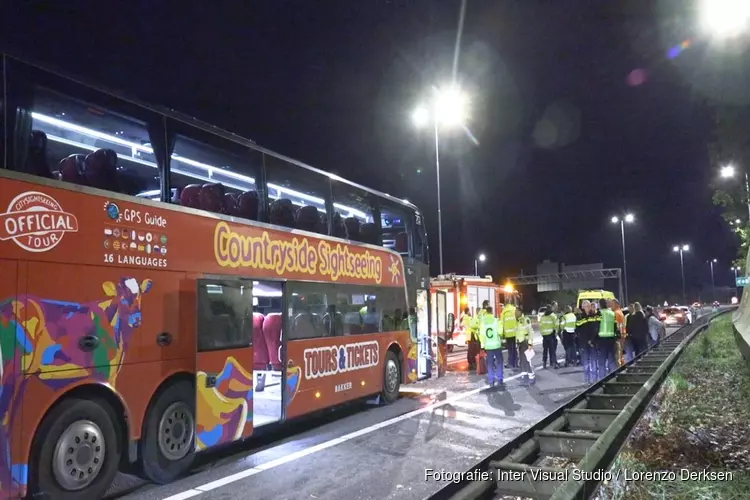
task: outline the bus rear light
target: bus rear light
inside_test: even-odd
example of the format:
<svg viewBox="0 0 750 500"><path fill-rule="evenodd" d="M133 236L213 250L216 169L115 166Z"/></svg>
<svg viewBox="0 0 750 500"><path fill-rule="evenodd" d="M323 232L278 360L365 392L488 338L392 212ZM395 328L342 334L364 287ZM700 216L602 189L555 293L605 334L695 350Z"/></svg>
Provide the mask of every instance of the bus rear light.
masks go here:
<svg viewBox="0 0 750 500"><path fill-rule="evenodd" d="M321 396L321 395L320 391L316 391L315 396L316 398L320 398Z"/></svg>
<svg viewBox="0 0 750 500"><path fill-rule="evenodd" d="M363 386L365 386L365 382L363 379L361 382L361 386L365 387Z"/></svg>

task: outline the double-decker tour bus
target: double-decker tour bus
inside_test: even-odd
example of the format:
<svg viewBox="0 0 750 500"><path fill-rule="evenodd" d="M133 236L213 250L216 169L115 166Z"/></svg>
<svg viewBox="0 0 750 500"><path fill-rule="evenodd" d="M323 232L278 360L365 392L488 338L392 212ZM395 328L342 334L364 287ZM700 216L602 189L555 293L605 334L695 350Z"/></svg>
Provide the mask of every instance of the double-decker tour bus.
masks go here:
<svg viewBox="0 0 750 500"><path fill-rule="evenodd" d="M0 211L0 499L42 494L56 500L101 498L120 469L165 484L189 469L195 453L247 438L264 425L284 421L359 398L379 395L387 403L397 398L400 386L426 374L418 362L417 335L428 328L427 239L419 210L407 202L355 184L258 147L253 142L186 117L128 100L11 57L2 55Z"/></svg>
<svg viewBox="0 0 750 500"><path fill-rule="evenodd" d="M445 344L448 352L452 351L455 346L464 347L468 341L464 332L460 331L458 323L462 313L467 307L472 316L476 314L485 300L489 301L495 316L499 317L505 304L512 304L521 307L521 295L511 284L501 285L493 282L493 278L488 275L483 277L448 274L431 279L431 311L433 320L430 325L434 344L441 345Z"/></svg>

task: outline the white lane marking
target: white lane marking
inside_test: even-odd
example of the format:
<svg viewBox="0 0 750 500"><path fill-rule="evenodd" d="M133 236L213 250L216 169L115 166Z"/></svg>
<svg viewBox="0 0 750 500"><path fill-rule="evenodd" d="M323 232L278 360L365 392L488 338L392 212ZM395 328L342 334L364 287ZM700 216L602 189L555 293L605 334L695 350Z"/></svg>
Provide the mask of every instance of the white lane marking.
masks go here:
<svg viewBox="0 0 750 500"><path fill-rule="evenodd" d="M185 500L251 476L263 471L277 467L351 440L368 434L380 429L403 421L460 400L485 390L488 386L483 386L450 397L405 414L390 419L313 446L290 454L285 456L236 473L214 481L195 487L165 498L162 500ZM504 382L521 378L521 373L505 378Z"/></svg>

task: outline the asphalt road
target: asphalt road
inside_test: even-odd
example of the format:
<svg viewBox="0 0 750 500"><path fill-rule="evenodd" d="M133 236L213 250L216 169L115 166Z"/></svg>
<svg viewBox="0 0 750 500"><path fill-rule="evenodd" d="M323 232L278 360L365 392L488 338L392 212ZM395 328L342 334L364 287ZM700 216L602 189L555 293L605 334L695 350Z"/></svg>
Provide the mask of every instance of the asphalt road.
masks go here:
<svg viewBox="0 0 750 500"><path fill-rule="evenodd" d="M281 434L245 444L223 453L204 455L188 477L164 486L145 484L129 476L120 475L108 499L123 498L130 500L181 500L189 498L204 500L238 500L329 499L333 500L368 499L420 499L440 489L445 483L425 479L426 469L457 472L466 470L488 454L512 439L583 389L583 375L580 366L555 370L537 370L537 385L530 388L520 386L517 376L506 375L506 391L487 390L485 378L462 371L451 371L444 377L406 386L402 398L388 406L355 405L329 414L322 418L286 428ZM535 342L537 355L533 360L535 365L541 364L541 342Z"/></svg>

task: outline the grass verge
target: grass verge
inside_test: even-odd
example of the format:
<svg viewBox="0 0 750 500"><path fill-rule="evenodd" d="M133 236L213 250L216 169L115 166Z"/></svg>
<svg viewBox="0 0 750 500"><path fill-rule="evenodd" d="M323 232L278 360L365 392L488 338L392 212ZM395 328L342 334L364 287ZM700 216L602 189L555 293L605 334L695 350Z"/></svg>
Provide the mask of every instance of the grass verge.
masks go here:
<svg viewBox="0 0 750 500"><path fill-rule="evenodd" d="M730 500L750 498L750 390L750 371L741 356L734 341L730 313L718 318L688 346L674 367L649 409L633 431L611 469L616 478L600 488L598 497L603 499L642 500L654 498L695 500L702 499ZM682 471L703 472L731 472L731 480L681 479ZM676 480L653 479L625 480L625 473L632 479L637 472L676 471Z"/></svg>

